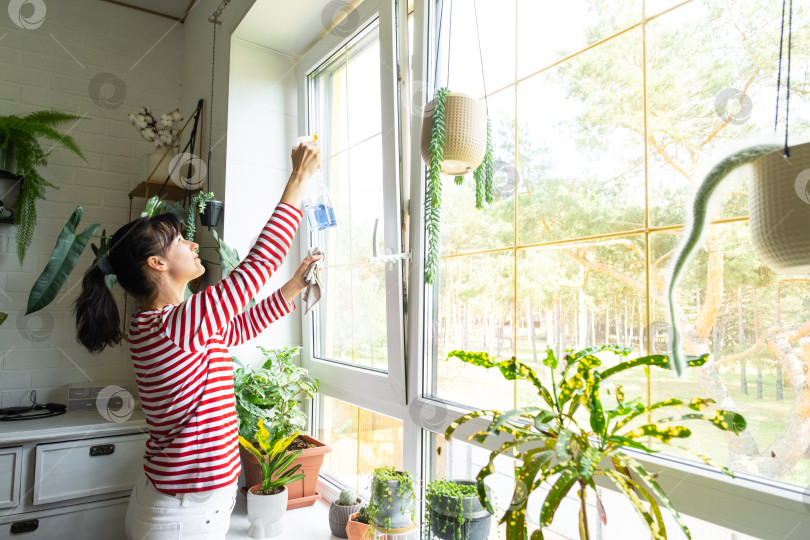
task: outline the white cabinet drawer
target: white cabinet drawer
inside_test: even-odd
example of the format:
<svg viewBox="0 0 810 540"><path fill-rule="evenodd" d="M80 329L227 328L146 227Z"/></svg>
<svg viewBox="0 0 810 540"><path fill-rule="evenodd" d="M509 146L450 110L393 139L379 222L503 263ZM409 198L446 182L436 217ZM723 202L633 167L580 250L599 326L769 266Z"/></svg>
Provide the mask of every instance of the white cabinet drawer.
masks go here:
<svg viewBox="0 0 810 540"><path fill-rule="evenodd" d="M33 495L34 505L132 489L141 469L147 434L137 434L37 445L36 450Z"/></svg>
<svg viewBox="0 0 810 540"><path fill-rule="evenodd" d="M0 508L13 508L18 506L20 502L20 494L22 449L21 445L14 447L0 448Z"/></svg>
<svg viewBox="0 0 810 540"><path fill-rule="evenodd" d="M0 540L14 539L37 540L49 540L71 538L86 540L118 540L126 538L124 527L125 517L128 504L128 498L120 498L113 501L101 501L87 505L66 506L52 510L12 516L0 517Z"/></svg>

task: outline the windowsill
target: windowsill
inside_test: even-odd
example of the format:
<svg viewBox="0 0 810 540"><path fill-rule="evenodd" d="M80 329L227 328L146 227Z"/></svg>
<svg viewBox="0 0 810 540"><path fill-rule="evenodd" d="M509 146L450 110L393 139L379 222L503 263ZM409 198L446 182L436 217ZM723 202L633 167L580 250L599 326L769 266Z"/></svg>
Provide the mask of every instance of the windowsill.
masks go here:
<svg viewBox="0 0 810 540"><path fill-rule="evenodd" d="M274 537L274 540L298 540L302 539L313 540L322 540L337 539L330 532L328 520L329 503L321 499L311 506L286 511L283 520L283 531L281 535ZM225 540L240 540L252 538L248 535L249 524L246 507L247 499L240 491L237 495L236 503L231 515L230 526Z"/></svg>

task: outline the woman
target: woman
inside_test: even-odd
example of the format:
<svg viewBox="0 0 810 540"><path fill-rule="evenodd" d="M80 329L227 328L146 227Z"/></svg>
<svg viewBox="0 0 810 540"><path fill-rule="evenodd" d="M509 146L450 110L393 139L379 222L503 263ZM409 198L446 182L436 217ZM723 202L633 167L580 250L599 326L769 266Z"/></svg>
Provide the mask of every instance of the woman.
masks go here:
<svg viewBox="0 0 810 540"><path fill-rule="evenodd" d="M116 274L118 283L134 297L142 309L132 316L129 326L129 345L143 410L149 430L142 472L130 497L125 526L128 539L222 539L226 535L236 495L240 467L232 364L227 348L253 338L274 321L296 308L292 301L304 288L303 273L318 257L306 258L284 286L249 310L241 311L283 262L302 217L300 207L307 180L320 165L320 150L315 143L304 143L292 152L293 170L280 201L249 253L227 278L184 301L185 284L205 272L196 253L198 245L182 238L180 221L172 214L141 218L121 227L113 236L109 255L84 274L82 291L74 306L79 340L93 353L122 341L117 306L104 281L105 274Z"/></svg>

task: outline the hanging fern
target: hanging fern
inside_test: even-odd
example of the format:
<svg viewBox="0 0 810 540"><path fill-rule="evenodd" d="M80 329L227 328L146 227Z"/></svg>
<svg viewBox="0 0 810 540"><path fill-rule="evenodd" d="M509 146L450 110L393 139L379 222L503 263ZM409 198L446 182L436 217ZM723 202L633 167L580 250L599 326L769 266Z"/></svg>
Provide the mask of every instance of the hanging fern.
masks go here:
<svg viewBox="0 0 810 540"><path fill-rule="evenodd" d="M60 145L86 161L75 140L68 135L61 134L51 126L70 120L77 120L83 117L54 110L44 110L29 114L22 118L12 115L0 117L0 145L5 151L12 145L15 153L16 170L11 172L24 175L19 197L13 206L14 214L14 222L16 226L17 254L20 265L22 266L27 249L30 245L37 222L37 214L36 201L45 198L46 188L59 188L39 175L38 168L46 165L52 147L44 151L37 140L40 136L55 142L53 146Z"/></svg>
<svg viewBox="0 0 810 540"><path fill-rule="evenodd" d="M434 101L434 110L429 144L430 164L427 181L425 201L425 220L428 237L428 250L425 265L425 282L430 284L434 283L438 262L440 210L441 202L441 184L440 173L444 150L445 138L445 123L444 110L446 97L449 92L448 88L439 88Z"/></svg>

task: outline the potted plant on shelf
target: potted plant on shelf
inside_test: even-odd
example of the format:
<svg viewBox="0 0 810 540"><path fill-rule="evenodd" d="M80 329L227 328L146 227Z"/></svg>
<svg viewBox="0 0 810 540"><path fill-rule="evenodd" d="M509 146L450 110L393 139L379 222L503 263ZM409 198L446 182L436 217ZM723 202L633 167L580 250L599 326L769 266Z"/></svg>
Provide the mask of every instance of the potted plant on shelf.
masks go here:
<svg viewBox="0 0 810 540"><path fill-rule="evenodd" d="M362 506L359 511L350 515L346 527L346 532L348 540L370 540L373 536L373 531L371 527L369 514L367 506Z"/></svg>
<svg viewBox="0 0 810 540"><path fill-rule="evenodd" d="M272 438L260 419L257 424L256 439L268 460L261 460L261 482L254 485L249 484L247 499L247 512L250 523L248 534L253 538L264 538L278 536L283 530L282 519L286 510L288 494L286 486L304 476L296 473L302 466L293 463L301 451L288 452L288 447L297 435L297 432L290 436L286 436L278 431L273 431ZM262 457L250 442L240 436L239 440L240 446L260 458Z"/></svg>
<svg viewBox="0 0 810 540"><path fill-rule="evenodd" d="M12 206L16 235L18 262L22 265L37 224L36 200L45 198L46 188L59 188L42 177L39 171L40 167L46 166L51 149L43 150L37 138L43 137L48 139L87 161L75 140L69 135L60 133L53 127L69 120L81 120L83 117L55 110L42 110L20 117L14 115L0 116L0 149L2 149L2 170L24 177L17 200Z"/></svg>
<svg viewBox="0 0 810 540"><path fill-rule="evenodd" d="M438 261L440 209L441 203L441 174L454 175L457 186L463 184L463 174L473 171L476 185L476 209L482 209L484 201L492 203L494 195L492 186L493 168L493 149L490 123L485 106L478 100L465 94L450 93L447 87L438 90L434 99L425 106L421 137L421 154L429 169L425 194L425 224L428 237L428 250L425 262L425 283L434 283Z"/></svg>
<svg viewBox="0 0 810 540"><path fill-rule="evenodd" d="M531 534L533 540L543 539L542 528L550 525L563 497L577 484L581 504L579 515L580 539L590 539L586 509L588 486L594 491L601 520L606 523L607 519L593 478L603 475L627 497L655 539L666 539L666 530L657 498L672 515L683 532L690 538L690 532L663 490L644 466L623 450L628 448L649 453L657 452L644 445L640 439L650 438L693 453L708 465L716 466L707 456L670 442L674 439L690 437L691 432L686 426L670 424L683 420L704 420L722 430L739 435L746 427L746 420L737 412L718 409L701 413L715 402L709 398L694 398L688 401L672 398L646 406L639 397L626 402L621 385L607 382L610 377L636 367L647 366L669 369L669 358L664 355L652 355L626 360L606 369L599 369L603 362L595 355L604 352L627 357L632 350L615 346L599 346L566 355L561 366L550 347L542 363L551 370L551 388L544 385L532 369L514 358L499 363L484 353L453 351L448 354L470 364L488 368L497 367L506 380L525 380L536 388L540 406L530 406L507 411L480 410L465 415L450 424L444 435L449 440L460 426L477 418L493 417L487 428L472 434L468 439L483 443L490 437L505 435L507 439L490 456L489 461L476 476L478 498L488 511L495 513L483 481L495 472L494 461L501 454L521 460L515 469L516 487L510 506L501 519L506 525L507 539L527 540L526 506L530 493L555 476L541 507L540 529ZM628 430L627 424L642 415L670 407L680 411L684 406L691 410L687 414L667 416ZM581 405L588 412L589 426L581 426L573 415ZM612 408L602 401L602 393L611 394L611 385L616 405ZM708 359L708 354L689 361L689 367L701 367ZM733 472L727 467L721 467L722 472L734 478ZM614 468L600 465L607 458Z"/></svg>
<svg viewBox="0 0 810 540"><path fill-rule="evenodd" d="M393 467L380 467L373 470L370 502L368 506L368 513L374 527L386 534L405 532L415 527L414 523L415 511L414 478L409 472L397 470Z"/></svg>
<svg viewBox="0 0 810 540"><path fill-rule="evenodd" d="M427 538L431 539L435 536L443 540L484 540L490 535L491 519L491 514L481 503L479 499L475 481L467 480L448 480L443 479L431 481L426 487L426 518L424 524ZM487 491L489 498L489 487Z"/></svg>
<svg viewBox="0 0 810 540"><path fill-rule="evenodd" d="M341 491L340 496L336 500L331 503L328 518L331 531L333 535L342 538L347 538L346 528L349 521L349 517L358 511L362 505L361 501L357 496L355 490L347 488Z"/></svg>
<svg viewBox="0 0 810 540"><path fill-rule="evenodd" d="M318 393L319 381L310 377L308 371L292 362L301 348L266 349L259 346L265 357L265 362L258 368L250 368L234 358L239 367L234 371L234 384L236 399L236 407L240 435L250 441L254 435L252 427L258 418L263 418L266 424L272 429L287 435L300 431L306 424L306 415L301 409L301 402L305 399L311 399ZM312 505L320 497L316 490L319 473L325 454L331 451L331 447L310 435L299 435L292 444L290 448L303 450L299 460L304 478L289 486L289 509ZM248 485L259 480L259 463L254 454L242 450L242 465Z"/></svg>

